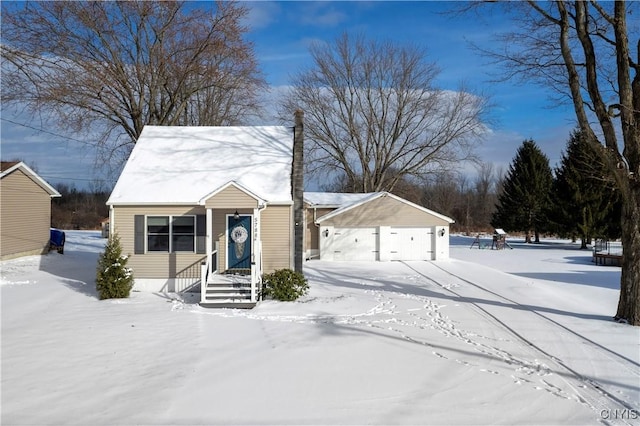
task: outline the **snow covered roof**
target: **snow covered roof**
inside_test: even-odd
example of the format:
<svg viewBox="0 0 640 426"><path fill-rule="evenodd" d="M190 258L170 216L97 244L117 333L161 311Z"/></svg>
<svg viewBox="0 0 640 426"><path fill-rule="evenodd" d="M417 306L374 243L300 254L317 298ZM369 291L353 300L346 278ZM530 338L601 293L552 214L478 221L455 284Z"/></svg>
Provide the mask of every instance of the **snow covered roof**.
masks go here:
<svg viewBox="0 0 640 426"><path fill-rule="evenodd" d="M334 208L346 206L363 200L377 193L342 193L320 192L304 192L304 201L313 207L334 207Z"/></svg>
<svg viewBox="0 0 640 426"><path fill-rule="evenodd" d="M341 207L317 219L318 224L319 223L339 215L354 208L379 198L384 197L389 197L429 214L439 218L449 223L454 223L454 220L446 216L421 206L388 192L374 192L376 193L361 194L367 196L349 204L341 206Z"/></svg>
<svg viewBox="0 0 640 426"><path fill-rule="evenodd" d="M229 127L183 126L145 126L116 184L107 204L111 205L126 204L199 204L208 195L230 183L234 183L268 202L292 202L291 177L293 129L283 126Z"/></svg>

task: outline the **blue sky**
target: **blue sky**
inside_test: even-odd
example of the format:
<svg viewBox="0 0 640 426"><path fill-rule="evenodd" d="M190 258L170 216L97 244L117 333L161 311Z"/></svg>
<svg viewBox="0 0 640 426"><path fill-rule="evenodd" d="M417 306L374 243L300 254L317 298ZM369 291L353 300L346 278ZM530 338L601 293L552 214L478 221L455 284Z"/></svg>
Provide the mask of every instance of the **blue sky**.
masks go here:
<svg viewBox="0 0 640 426"><path fill-rule="evenodd" d="M254 44L258 60L268 82L274 88L288 85L290 75L311 63L307 48L313 42L330 42L344 32L401 43L412 43L426 49L428 61L437 63L441 71L437 81L439 88L456 90L462 82L471 89L490 95L495 107L492 115L499 121L492 127L493 133L478 150L480 158L499 167L507 167L523 140L532 138L549 157L552 168L557 163L575 122L572 110L568 107L552 108L544 89L534 85L520 86L513 83L490 83L496 70L487 64L488 60L470 49L469 42L485 46L491 44L493 33L505 29L509 22L501 18L497 8L491 4L480 14L457 17L441 14L456 5L449 2L328 2L288 2L246 2L252 11L245 22L251 29L247 36ZM47 128L48 133L37 130L42 128L37 119L25 114L16 114L3 108L1 126L2 160L19 157L36 166L38 173L54 185L61 182L84 188L94 177L94 155L90 145L65 137L64 131Z"/></svg>

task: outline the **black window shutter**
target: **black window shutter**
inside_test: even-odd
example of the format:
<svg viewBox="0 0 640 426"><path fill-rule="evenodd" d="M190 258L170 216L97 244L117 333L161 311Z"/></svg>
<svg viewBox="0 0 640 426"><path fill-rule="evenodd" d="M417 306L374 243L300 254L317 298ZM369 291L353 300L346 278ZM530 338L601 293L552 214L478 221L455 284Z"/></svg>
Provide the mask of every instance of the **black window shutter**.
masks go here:
<svg viewBox="0 0 640 426"><path fill-rule="evenodd" d="M144 254L144 249L145 245L144 241L145 235L145 215L134 215L134 254Z"/></svg>
<svg viewBox="0 0 640 426"><path fill-rule="evenodd" d="M206 253L206 215L196 215L196 253L201 254Z"/></svg>

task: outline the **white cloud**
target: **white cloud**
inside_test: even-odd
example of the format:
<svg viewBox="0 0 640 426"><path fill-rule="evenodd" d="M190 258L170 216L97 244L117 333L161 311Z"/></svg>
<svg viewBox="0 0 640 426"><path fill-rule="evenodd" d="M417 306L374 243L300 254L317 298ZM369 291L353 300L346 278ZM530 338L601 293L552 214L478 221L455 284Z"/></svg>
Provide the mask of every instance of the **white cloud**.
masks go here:
<svg viewBox="0 0 640 426"><path fill-rule="evenodd" d="M348 19L348 15L344 12L337 9L335 5L331 2L302 2L297 4L300 8L296 11L300 24L319 27L334 27L344 22Z"/></svg>
<svg viewBox="0 0 640 426"><path fill-rule="evenodd" d="M258 2L246 2L242 4L249 8L249 12L242 23L247 26L252 30L254 30L268 27L275 22L277 22L280 14L281 16L282 10L280 4L273 2L262 1Z"/></svg>

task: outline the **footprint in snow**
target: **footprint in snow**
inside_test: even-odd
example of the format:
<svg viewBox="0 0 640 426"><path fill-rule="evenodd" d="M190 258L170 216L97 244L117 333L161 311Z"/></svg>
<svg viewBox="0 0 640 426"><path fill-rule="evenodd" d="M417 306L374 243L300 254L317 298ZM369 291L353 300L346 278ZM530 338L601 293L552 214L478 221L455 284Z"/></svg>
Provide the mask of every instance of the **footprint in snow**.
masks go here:
<svg viewBox="0 0 640 426"><path fill-rule="evenodd" d="M547 388L546 390L556 396L562 397L562 398L566 399L570 399L563 390L559 387L555 385L544 380L540 380Z"/></svg>

